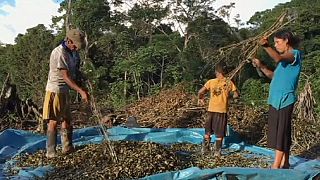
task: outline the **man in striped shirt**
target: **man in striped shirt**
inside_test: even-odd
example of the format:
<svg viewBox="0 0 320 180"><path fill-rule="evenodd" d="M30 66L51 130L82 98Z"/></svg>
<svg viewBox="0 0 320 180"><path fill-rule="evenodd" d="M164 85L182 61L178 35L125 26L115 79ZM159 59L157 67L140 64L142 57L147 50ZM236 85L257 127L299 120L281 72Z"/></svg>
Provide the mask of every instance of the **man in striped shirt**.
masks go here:
<svg viewBox="0 0 320 180"><path fill-rule="evenodd" d="M72 144L72 131L70 106L69 97L69 88L76 90L81 96L84 102L88 103L89 96L87 92L76 84L74 80L74 76L76 69L76 61L73 52L78 51L85 45L85 38L84 34L80 31L76 29L72 29L67 32L65 40L57 47L52 51L50 58L50 67L46 89L46 93L43 108L43 119L48 122L47 138L47 150L46 157L51 158L56 157L57 126L58 122L62 122L61 127L61 131L62 153L67 154L73 152L74 148Z"/></svg>

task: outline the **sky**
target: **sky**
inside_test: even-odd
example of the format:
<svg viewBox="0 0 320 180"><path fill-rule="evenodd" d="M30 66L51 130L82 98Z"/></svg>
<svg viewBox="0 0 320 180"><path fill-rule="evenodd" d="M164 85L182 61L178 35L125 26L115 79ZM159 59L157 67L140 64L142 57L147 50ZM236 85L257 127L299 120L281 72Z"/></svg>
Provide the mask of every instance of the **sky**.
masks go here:
<svg viewBox="0 0 320 180"><path fill-rule="evenodd" d="M26 29L34 27L39 24L44 24L47 28L51 24L51 20L52 16L58 15L58 11L59 5L56 0L0 0L0 42L8 44L14 43L14 38L20 33L24 34L26 31Z"/></svg>
<svg viewBox="0 0 320 180"><path fill-rule="evenodd" d="M23 35L26 31L26 29L34 27L39 24L44 24L47 28L51 23L51 17L59 15L58 11L60 0L0 0L0 42L7 44L14 44L14 39L19 33ZM231 12L231 18L238 14L240 15L240 19L244 22L248 21L255 12L273 8L276 4L283 3L290 1L291 0L216 0L215 5L217 7L224 5L230 4L230 2L235 2L235 8ZM232 22L229 23L233 24Z"/></svg>
<svg viewBox="0 0 320 180"><path fill-rule="evenodd" d="M277 5L281 3L289 2L291 0L216 0L216 7L221 7L222 5L226 5L232 3L230 2L234 2L235 3L235 7L231 12L230 18L235 17L236 14L239 14L240 16L241 21L244 22L248 21L254 14L254 13L259 11L263 11L267 9L271 9ZM235 25L235 23L230 21L231 25Z"/></svg>

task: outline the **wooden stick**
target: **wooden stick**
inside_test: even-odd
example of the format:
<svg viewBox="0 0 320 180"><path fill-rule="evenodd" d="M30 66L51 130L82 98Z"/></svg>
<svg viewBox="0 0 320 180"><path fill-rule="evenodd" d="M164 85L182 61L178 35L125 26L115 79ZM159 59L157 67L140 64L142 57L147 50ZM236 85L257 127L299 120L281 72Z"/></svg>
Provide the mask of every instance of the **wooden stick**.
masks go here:
<svg viewBox="0 0 320 180"><path fill-rule="evenodd" d="M186 107L182 108L179 108L178 111L183 111L181 110L186 111L192 111L203 110L207 108L205 107Z"/></svg>

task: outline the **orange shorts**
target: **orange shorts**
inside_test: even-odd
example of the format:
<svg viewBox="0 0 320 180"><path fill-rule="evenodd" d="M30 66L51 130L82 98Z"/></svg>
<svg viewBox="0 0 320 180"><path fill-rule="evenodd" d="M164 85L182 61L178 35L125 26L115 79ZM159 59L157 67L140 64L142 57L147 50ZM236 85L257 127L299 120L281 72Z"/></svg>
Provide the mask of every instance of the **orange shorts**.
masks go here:
<svg viewBox="0 0 320 180"><path fill-rule="evenodd" d="M59 93L49 92L47 91L45 95L45 97L43 107L43 119L46 120L66 121L71 121L71 115L69 97L69 93Z"/></svg>

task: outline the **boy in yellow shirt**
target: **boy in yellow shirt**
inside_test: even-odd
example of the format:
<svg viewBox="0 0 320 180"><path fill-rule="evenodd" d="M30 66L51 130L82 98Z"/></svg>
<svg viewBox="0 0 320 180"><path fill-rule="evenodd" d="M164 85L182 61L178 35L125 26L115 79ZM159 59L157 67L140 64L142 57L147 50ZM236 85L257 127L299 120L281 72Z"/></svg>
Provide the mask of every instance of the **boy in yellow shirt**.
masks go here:
<svg viewBox="0 0 320 180"><path fill-rule="evenodd" d="M205 105L205 101L204 97L207 92L210 92L210 97L208 109L208 118L205 123L205 134L203 148L203 152L208 152L210 149L211 135L215 134L216 138L215 147L215 151L214 155L219 157L221 154L221 149L224 136L225 137L227 125L227 115L229 99L230 95L234 98L238 98L239 94L236 87L233 82L225 77L226 70L222 64L218 64L215 68L215 73L216 77L215 79L211 79L205 83L205 85L199 90L198 95L199 100L198 102L201 106Z"/></svg>

